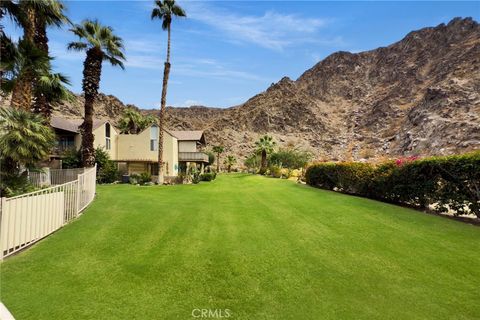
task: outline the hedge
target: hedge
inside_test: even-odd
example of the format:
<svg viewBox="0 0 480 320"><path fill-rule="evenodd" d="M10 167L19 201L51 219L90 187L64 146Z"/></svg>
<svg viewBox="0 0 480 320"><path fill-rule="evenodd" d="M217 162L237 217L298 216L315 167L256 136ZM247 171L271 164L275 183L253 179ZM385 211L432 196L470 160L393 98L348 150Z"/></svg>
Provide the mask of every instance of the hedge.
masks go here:
<svg viewBox="0 0 480 320"><path fill-rule="evenodd" d="M216 174L215 172L211 172L209 173L204 173L200 175L200 181L211 181L215 180L216 176Z"/></svg>
<svg viewBox="0 0 480 320"><path fill-rule="evenodd" d="M312 164L307 168L305 176L307 184L322 188L399 204L404 204L423 209L429 207L433 210L441 213L453 210L456 215L471 213L480 218L480 150L469 154L441 157L433 157L421 159L406 159L386 162L378 165L366 163L350 162L335 163L329 162Z"/></svg>

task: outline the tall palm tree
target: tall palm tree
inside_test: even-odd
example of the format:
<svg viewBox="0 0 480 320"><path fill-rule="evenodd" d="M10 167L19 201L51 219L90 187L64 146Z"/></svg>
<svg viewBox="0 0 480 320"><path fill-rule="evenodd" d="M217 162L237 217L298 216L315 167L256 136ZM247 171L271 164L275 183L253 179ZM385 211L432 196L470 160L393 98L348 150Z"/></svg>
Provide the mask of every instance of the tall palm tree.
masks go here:
<svg viewBox="0 0 480 320"><path fill-rule="evenodd" d="M86 52L86 58L84 62L83 78L82 85L85 100L84 107L84 121L81 126L82 138L82 159L84 167L90 167L95 165L95 150L93 145L94 137L92 132L93 126L93 122L94 102L97 97L101 77L102 61L108 61L113 66L118 66L124 70L123 60L125 61L123 42L121 38L115 35L111 27L101 25L98 21L84 20L81 25L77 25L70 30L79 37L79 41L69 43L68 49L73 50Z"/></svg>
<svg viewBox="0 0 480 320"><path fill-rule="evenodd" d="M61 73L53 73L49 72L46 74L37 75L36 82L37 82L35 87L34 94L37 98L33 106L33 112L38 113L43 115L48 124L52 113L53 106L64 101L74 101L74 96L64 85L70 85L69 79ZM40 96L42 99L42 103L38 103Z"/></svg>
<svg viewBox="0 0 480 320"><path fill-rule="evenodd" d="M175 3L175 0L155 0L155 7L152 11L151 15L151 19L158 19L162 20L162 29L168 31L167 50L167 54L164 66L163 82L162 87L161 104L159 116L159 131L158 164L159 169L158 176L158 182L159 184L163 183L163 134L164 130L165 114L167 90L170 67L170 55L171 33L171 23L173 17L186 17L185 11Z"/></svg>
<svg viewBox="0 0 480 320"><path fill-rule="evenodd" d="M35 31L33 41L38 48L43 51L45 55L49 55L48 39L47 34L47 26L53 26L60 27L64 24L72 24L66 16L64 12L66 10L65 6L61 1L55 0L41 0L46 4L43 8L43 10L37 10L35 16L35 23L34 21ZM49 97L48 93L45 93L45 81L43 84L43 88L35 88L41 86L40 81L40 77L35 77L33 85L34 89L35 100L33 108L34 112L41 112L49 120L51 113L51 105L55 101L49 101ZM60 80L63 76L60 77L53 75L49 78L52 80ZM63 81L56 81L56 84L62 86ZM61 91L66 92L65 88L56 87Z"/></svg>
<svg viewBox="0 0 480 320"><path fill-rule="evenodd" d="M0 65L0 84L1 94L4 95L12 90L7 90L7 86L4 85L9 82L9 79L13 76L13 72L16 59L17 61L18 51L16 44L2 31L0 31L0 50L1 54Z"/></svg>
<svg viewBox="0 0 480 320"><path fill-rule="evenodd" d="M74 96L66 89L65 85L69 84L69 80L63 75L59 73L51 73L51 68L50 59L43 52L30 42L26 40L21 40L18 45L14 44L6 35L1 35L2 59L0 62L0 86L3 95L12 93L12 101L26 101L25 104L10 106L29 111L32 97L27 90L13 90L16 88L21 88L30 84L26 81L22 81L27 77L31 75L35 77L37 83L34 88L34 95L39 97L40 93L44 97L46 102L45 109L36 109L39 104L33 103L33 112L43 114L47 123L51 114L52 106L65 100L71 100ZM19 94L23 96L15 96Z"/></svg>
<svg viewBox="0 0 480 320"><path fill-rule="evenodd" d="M3 0L1 1L0 2L0 19L2 19L6 16L8 16L16 23L18 23L18 18L19 10L18 5L15 1L9 0ZM1 32L3 32L3 25L0 25Z"/></svg>
<svg viewBox="0 0 480 320"><path fill-rule="evenodd" d="M264 174L266 172L267 162L267 155L272 152L273 152L276 145L276 143L271 136L266 135L262 136L259 140L255 142L256 152L260 154L261 154L261 163L260 174Z"/></svg>
<svg viewBox="0 0 480 320"><path fill-rule="evenodd" d="M236 157L232 155L228 155L224 162L224 163L227 167L227 170L229 174L231 171L232 166L235 165L235 164L237 161Z"/></svg>
<svg viewBox="0 0 480 320"><path fill-rule="evenodd" d="M9 66L5 65L4 72L7 72L8 77L3 77L2 82L2 88L3 90L12 92L11 107L24 110L30 111L32 103L32 81L35 76L48 74L50 70L50 59L31 42L23 38L19 43L14 56L13 56Z"/></svg>
<svg viewBox="0 0 480 320"><path fill-rule="evenodd" d="M63 5L56 0L19 0L15 7L9 6L9 13L13 20L19 24L24 29L23 41L29 42L35 44L37 29L37 21L45 23L45 29L48 24L60 24L68 20L63 14ZM37 77L27 69L14 85L13 90L11 104L13 107L20 108L27 110L31 109L32 95ZM46 28L44 40L37 40L45 44L48 40L46 37ZM48 46L47 50L39 49L48 57Z"/></svg>
<svg viewBox="0 0 480 320"><path fill-rule="evenodd" d="M220 154L224 152L224 147L222 146L214 146L211 150L217 154L217 173L221 172L220 171Z"/></svg>

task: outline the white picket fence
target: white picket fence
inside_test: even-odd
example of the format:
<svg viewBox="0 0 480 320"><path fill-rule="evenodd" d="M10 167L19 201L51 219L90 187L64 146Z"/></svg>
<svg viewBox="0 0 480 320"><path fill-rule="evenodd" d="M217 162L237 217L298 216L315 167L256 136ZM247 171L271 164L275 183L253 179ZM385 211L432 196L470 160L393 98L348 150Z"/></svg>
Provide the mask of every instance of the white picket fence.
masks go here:
<svg viewBox="0 0 480 320"><path fill-rule="evenodd" d="M52 169L46 168L41 171L36 172L30 171L28 173L28 179L31 184L36 187L54 186L62 184L76 180L78 175L84 173L85 168L61 169Z"/></svg>
<svg viewBox="0 0 480 320"><path fill-rule="evenodd" d="M38 191L9 198L1 198L0 219L0 260L4 257L8 256L41 239L52 233L79 216L83 210L93 201L96 190L96 167L83 170L82 168L83 173L77 175L75 180Z"/></svg>

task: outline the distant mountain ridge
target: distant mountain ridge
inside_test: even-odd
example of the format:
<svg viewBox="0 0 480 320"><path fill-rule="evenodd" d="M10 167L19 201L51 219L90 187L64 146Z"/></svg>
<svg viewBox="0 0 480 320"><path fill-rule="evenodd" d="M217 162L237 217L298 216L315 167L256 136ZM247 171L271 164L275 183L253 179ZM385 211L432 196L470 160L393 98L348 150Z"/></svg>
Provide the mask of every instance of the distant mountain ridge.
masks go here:
<svg viewBox="0 0 480 320"><path fill-rule="evenodd" d="M393 157L416 154L425 155L440 155L464 152L480 148L480 25L471 18L456 18L448 23L411 32L401 40L388 46L360 53L336 52L321 61L304 73L295 81L285 77L262 92L240 105L224 109L195 106L188 108L167 108L168 128L206 130L208 143L225 145L229 152L241 157L252 151L254 141L262 134L269 133L282 145L290 142L310 150L320 159L358 159L385 156ZM116 121L125 105L113 96L102 95L96 105L96 116ZM60 107L54 112L72 117L81 115L83 97L74 102ZM147 114L157 111L144 110Z"/></svg>

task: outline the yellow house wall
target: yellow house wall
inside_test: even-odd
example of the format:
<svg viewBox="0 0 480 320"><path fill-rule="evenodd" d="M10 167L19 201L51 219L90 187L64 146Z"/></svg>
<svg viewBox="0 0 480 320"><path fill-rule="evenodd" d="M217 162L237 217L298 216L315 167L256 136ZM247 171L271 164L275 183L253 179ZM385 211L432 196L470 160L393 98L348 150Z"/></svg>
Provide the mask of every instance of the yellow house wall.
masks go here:
<svg viewBox="0 0 480 320"><path fill-rule="evenodd" d="M110 142L111 147L108 151L106 148L106 124L104 124L99 127L93 131L94 137L94 147L97 148L99 147L105 150L109 155L111 160L117 160L118 152L117 154L118 144L118 137L119 135L113 126L110 126L110 136L111 144Z"/></svg>
<svg viewBox="0 0 480 320"><path fill-rule="evenodd" d="M150 128L149 128L138 134L119 134L117 142L117 160L127 160L156 161L158 158L158 151L150 151Z"/></svg>
<svg viewBox="0 0 480 320"><path fill-rule="evenodd" d="M178 142L176 138L165 132L164 137L164 141L163 146L164 144L163 154L164 162L166 162L164 175L169 176L178 176Z"/></svg>
<svg viewBox="0 0 480 320"><path fill-rule="evenodd" d="M112 125L110 128L111 138L111 150L106 150L106 134L105 124L102 125L93 131L94 137L94 148L101 147L107 152L112 160L129 162L129 173L135 173L148 172L149 168L147 164L143 163L134 163L134 161L139 161L156 162L158 159L158 150L150 151L150 127L139 134L119 134ZM178 157L179 147L183 142L179 143L177 139L171 135L166 131L164 131L163 152L163 158L165 163L164 174L168 176L178 176ZM187 142L185 152L196 152L196 147L195 142ZM81 134L75 135L75 146L78 150L81 146Z"/></svg>
<svg viewBox="0 0 480 320"><path fill-rule="evenodd" d="M116 160L123 161L147 161L154 162L158 161L158 150L152 151L150 149L150 128L148 128L139 134L119 134L117 138L117 156ZM163 152L163 158L166 163L165 171L165 175L174 176L178 175L178 144L177 139L169 134L168 132L164 131Z"/></svg>
<svg viewBox="0 0 480 320"><path fill-rule="evenodd" d="M197 148L196 143L195 141L179 141L178 146L179 152L197 152Z"/></svg>

